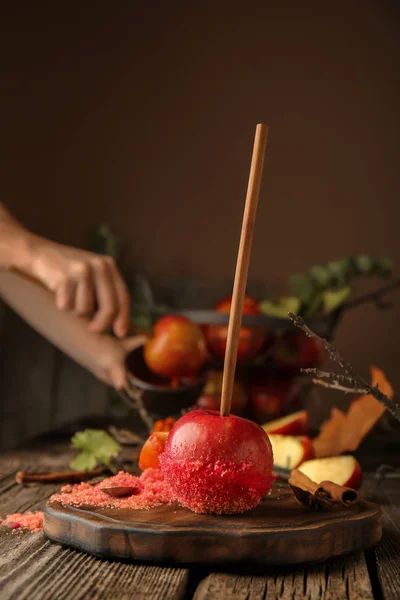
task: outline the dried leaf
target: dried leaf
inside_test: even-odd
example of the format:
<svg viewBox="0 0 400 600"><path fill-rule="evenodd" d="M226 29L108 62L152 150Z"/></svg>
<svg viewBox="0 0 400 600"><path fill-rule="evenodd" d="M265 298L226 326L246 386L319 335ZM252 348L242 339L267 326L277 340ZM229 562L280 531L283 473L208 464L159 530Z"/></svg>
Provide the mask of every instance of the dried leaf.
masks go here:
<svg viewBox="0 0 400 600"><path fill-rule="evenodd" d="M385 411L385 407L371 395L364 395L353 400L346 414L336 408L332 408L330 419L322 426L320 434L313 441L313 445L316 457L321 458L338 455L348 451L355 451L365 437L378 421ZM371 365L371 386L378 386L380 391L385 394L388 398L392 399L394 395L393 389L382 370Z"/></svg>

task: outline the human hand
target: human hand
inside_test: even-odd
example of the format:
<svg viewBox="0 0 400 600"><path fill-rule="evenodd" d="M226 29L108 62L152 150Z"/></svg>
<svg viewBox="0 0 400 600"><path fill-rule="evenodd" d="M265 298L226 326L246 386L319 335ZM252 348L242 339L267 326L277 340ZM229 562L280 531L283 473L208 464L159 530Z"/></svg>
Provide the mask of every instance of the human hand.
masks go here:
<svg viewBox="0 0 400 600"><path fill-rule="evenodd" d="M24 269L28 274L42 282L55 296L55 302L58 309L72 312L82 316L92 315L88 329L93 332L101 332L111 327L116 335L121 338L127 334L129 326L130 308L130 297L127 287L113 258L66 246L32 235L30 242L30 258L25 262Z"/></svg>

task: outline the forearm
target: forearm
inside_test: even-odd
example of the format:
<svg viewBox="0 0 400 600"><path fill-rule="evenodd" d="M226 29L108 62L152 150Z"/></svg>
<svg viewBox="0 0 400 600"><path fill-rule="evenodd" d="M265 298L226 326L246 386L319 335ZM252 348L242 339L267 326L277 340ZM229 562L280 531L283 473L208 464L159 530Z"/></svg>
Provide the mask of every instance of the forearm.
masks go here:
<svg viewBox="0 0 400 600"><path fill-rule="evenodd" d="M28 269L32 256L32 250L36 236L24 228L11 214L4 205L0 201L0 268L15 268L23 270Z"/></svg>

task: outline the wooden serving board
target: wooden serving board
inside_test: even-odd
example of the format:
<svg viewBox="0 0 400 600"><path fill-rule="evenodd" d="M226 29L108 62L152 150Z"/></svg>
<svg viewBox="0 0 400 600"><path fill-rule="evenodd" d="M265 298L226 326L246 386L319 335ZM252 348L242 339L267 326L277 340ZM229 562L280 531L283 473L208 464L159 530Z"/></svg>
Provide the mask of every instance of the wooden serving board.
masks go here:
<svg viewBox="0 0 400 600"><path fill-rule="evenodd" d="M44 531L47 536L55 542L107 558L183 564L245 562L273 565L293 564L322 561L337 556L371 548L379 542L382 532L381 510L378 505L363 500L352 507L318 512L304 507L298 503L289 487L280 487L275 485L271 493L253 510L242 515L225 516L199 515L177 505L163 506L149 510L80 508L53 503L48 503L45 509Z"/></svg>

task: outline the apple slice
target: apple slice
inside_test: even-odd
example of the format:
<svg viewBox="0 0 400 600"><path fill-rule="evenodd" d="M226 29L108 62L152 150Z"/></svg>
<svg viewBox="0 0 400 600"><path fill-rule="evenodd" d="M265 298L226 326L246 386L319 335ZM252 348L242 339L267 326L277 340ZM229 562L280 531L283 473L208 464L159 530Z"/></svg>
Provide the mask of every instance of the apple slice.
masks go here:
<svg viewBox="0 0 400 600"><path fill-rule="evenodd" d="M335 457L315 459L304 462L298 469L313 481L318 484L324 481L330 481L339 485L356 489L360 487L362 476L362 472L361 467L357 460L351 455L344 455Z"/></svg>
<svg viewBox="0 0 400 600"><path fill-rule="evenodd" d="M264 424L262 427L267 434L294 435L294 436L307 434L309 430L309 419L307 410L302 410Z"/></svg>
<svg viewBox="0 0 400 600"><path fill-rule="evenodd" d="M291 436L275 434L267 434L270 440L272 445L274 457L274 465L279 468L291 470L296 468L302 463L314 457L314 450L311 440L305 436Z"/></svg>

